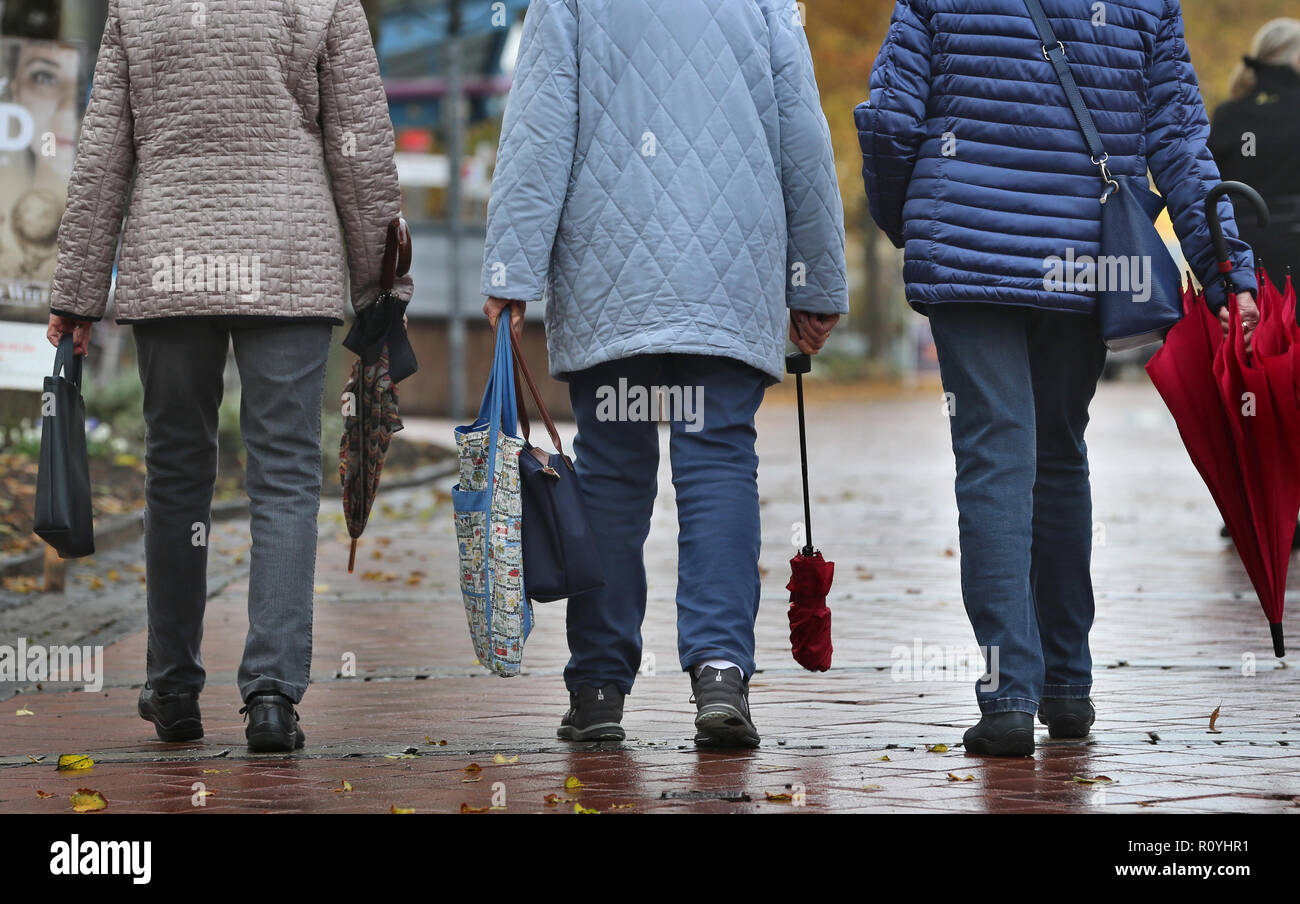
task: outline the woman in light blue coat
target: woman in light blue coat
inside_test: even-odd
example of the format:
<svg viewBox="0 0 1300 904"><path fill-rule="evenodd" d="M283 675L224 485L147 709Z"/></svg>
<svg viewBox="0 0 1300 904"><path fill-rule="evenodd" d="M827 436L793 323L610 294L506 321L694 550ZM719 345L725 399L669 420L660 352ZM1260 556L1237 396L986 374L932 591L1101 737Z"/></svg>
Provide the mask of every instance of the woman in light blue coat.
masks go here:
<svg viewBox="0 0 1300 904"><path fill-rule="evenodd" d="M754 625L759 599L759 526L754 417L766 387L782 378L785 335L807 353L819 350L847 305L842 209L830 141L797 6L782 0L531 0L504 126L489 212L482 288L493 324L507 307L518 331L526 302L544 303L551 373L568 383L578 427L576 464L607 577L606 587L568 601L570 659L565 675L572 701L558 734L569 740L621 740L623 704L642 662L640 627L647 602L643 550L656 492L659 412L667 415L679 520L678 630L680 666L692 676L697 708L698 744L754 746L760 741L748 712L748 681L754 669Z"/></svg>

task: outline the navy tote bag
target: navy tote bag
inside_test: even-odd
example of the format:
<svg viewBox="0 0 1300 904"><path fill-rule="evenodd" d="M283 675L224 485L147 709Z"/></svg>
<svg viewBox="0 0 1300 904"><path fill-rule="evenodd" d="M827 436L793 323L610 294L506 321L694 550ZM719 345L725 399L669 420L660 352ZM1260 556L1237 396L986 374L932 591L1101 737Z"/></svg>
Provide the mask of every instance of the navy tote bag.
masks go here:
<svg viewBox="0 0 1300 904"><path fill-rule="evenodd" d="M516 380L518 422L525 442L519 461L523 524L522 535L524 590L529 599L538 602L550 602L568 598L604 586L605 579L587 515L578 476L570 458L564 454L558 433L517 344L511 343L517 371L521 373L557 452L550 454L529 442L530 426L518 380Z"/></svg>
<svg viewBox="0 0 1300 904"><path fill-rule="evenodd" d="M1100 256L1097 265L1097 312L1101 334L1108 348L1118 352L1162 341L1167 331L1182 318L1181 279L1175 262L1153 223L1165 205L1163 199L1149 189L1146 176L1115 176L1109 170L1100 135L1070 69L1064 46L1057 38L1039 0L1024 0L1041 40L1043 57L1052 65L1080 129L1093 164L1098 166L1102 178ZM1126 285L1112 286L1102 275L1104 259L1109 274L1127 273ZM1150 284L1135 292L1134 267L1141 268Z"/></svg>

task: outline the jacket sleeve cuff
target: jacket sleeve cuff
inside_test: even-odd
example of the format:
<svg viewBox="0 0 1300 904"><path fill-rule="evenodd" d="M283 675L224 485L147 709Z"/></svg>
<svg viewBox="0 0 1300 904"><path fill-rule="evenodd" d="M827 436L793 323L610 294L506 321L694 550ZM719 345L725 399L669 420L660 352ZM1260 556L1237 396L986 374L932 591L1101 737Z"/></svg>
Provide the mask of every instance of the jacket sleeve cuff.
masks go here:
<svg viewBox="0 0 1300 904"><path fill-rule="evenodd" d="M82 313L73 312L51 306L50 311L51 314L79 321L90 323L100 322L103 315L93 316Z"/></svg>
<svg viewBox="0 0 1300 904"><path fill-rule="evenodd" d="M1204 291L1207 305L1215 314L1228 302L1228 293L1225 287L1225 280L1231 287L1233 295L1243 292L1250 292L1253 296L1258 294L1258 283L1254 271L1248 268L1235 268L1224 278L1219 276L1204 285Z"/></svg>

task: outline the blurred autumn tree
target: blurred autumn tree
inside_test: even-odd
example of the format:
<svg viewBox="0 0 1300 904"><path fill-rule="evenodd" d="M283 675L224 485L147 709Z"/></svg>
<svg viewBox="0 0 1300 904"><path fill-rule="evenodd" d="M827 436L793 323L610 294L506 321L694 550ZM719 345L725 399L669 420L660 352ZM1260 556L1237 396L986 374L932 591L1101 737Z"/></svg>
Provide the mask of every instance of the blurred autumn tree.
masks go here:
<svg viewBox="0 0 1300 904"><path fill-rule="evenodd" d="M854 271L851 328L866 335L871 355L884 356L900 337L906 317L901 288L901 257L870 223L860 179L861 159L851 113L855 105L866 97L869 71L888 28L894 0L805 0L805 25L813 52L824 108L831 128L850 239L850 268ZM1227 97L1228 78L1260 25L1272 18L1285 15L1300 16L1298 0L1182 0L1185 28L1192 61L1200 79L1202 94L1210 110ZM875 267L863 267L865 260L876 261Z"/></svg>

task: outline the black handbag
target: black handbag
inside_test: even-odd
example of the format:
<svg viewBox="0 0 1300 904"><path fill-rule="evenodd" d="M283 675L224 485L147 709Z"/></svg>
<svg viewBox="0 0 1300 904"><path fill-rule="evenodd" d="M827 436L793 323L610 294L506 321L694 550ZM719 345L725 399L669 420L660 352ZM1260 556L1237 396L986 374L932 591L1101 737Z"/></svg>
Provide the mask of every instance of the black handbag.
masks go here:
<svg viewBox="0 0 1300 904"><path fill-rule="evenodd" d="M1101 334L1108 348L1117 351L1136 348L1162 341L1166 332L1182 317L1181 279L1177 265L1153 223L1165 205L1161 197L1150 190L1146 176L1115 176L1109 171L1100 136L1066 60L1066 48L1057 38L1039 0L1024 0L1042 43L1042 55L1052 65L1082 133L1092 163L1098 166L1102 180L1100 253L1094 268L1098 318Z"/></svg>
<svg viewBox="0 0 1300 904"><path fill-rule="evenodd" d="M549 602L568 598L605 586L604 573L587 515L581 487L572 461L564 454L558 433L516 342L510 342L516 369L517 418L525 444L519 458L522 516L521 537L524 593L535 602ZM531 444L529 422L518 377L521 373L557 451L551 454Z"/></svg>
<svg viewBox="0 0 1300 904"><path fill-rule="evenodd" d="M63 558L75 558L93 555L94 549L92 501L85 427L85 410L81 392L82 359L75 355L73 336L67 333L60 341L56 354L53 375L44 379L42 431L35 505L34 531Z"/></svg>

